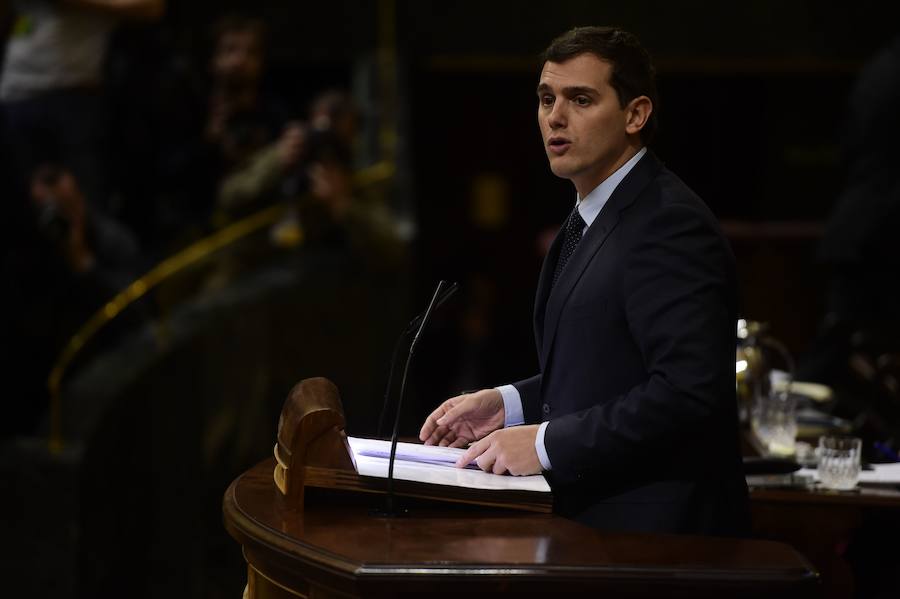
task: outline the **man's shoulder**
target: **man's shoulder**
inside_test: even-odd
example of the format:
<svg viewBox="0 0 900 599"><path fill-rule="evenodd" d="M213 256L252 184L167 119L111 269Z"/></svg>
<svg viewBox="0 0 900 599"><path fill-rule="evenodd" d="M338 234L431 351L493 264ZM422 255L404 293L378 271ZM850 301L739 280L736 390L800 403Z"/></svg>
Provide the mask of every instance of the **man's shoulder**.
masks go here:
<svg viewBox="0 0 900 599"><path fill-rule="evenodd" d="M650 212L655 212L661 209L684 209L702 216L705 219L717 220L706 203L691 187L676 174L665 166L661 164L650 183L644 188L640 203Z"/></svg>
<svg viewBox="0 0 900 599"><path fill-rule="evenodd" d="M648 191L653 191L666 201L676 201L703 202L699 195L685 182L662 162L653 179L652 185L648 186Z"/></svg>
<svg viewBox="0 0 900 599"><path fill-rule="evenodd" d="M627 211L623 213L622 224L627 235L636 242L667 233L677 234L687 228L696 232L704 231L711 236L724 239L724 234L716 217L703 199L682 179L660 162L659 166L652 175Z"/></svg>

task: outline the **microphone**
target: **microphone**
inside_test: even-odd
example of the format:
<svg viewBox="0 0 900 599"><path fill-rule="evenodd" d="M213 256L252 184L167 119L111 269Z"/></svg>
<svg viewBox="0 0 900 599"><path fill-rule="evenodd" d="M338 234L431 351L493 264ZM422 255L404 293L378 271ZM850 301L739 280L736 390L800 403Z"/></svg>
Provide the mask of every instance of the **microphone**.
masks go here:
<svg viewBox="0 0 900 599"><path fill-rule="evenodd" d="M384 420L388 410L389 400L393 377L396 365L397 356L403 340L411 333L420 328L422 321L431 305L429 303L429 308L415 317L397 339L393 349L389 369L389 374L384 395L383 406L379 418L378 426L376 430L376 437L380 438L382 435ZM459 288L459 282L454 282L441 292L435 303L434 308L436 309L445 303ZM445 282L441 281L438 287L438 291Z"/></svg>
<svg viewBox="0 0 900 599"><path fill-rule="evenodd" d="M434 305L434 309L438 308L442 305L459 289L459 282L454 282L441 292ZM404 334L408 334L420 327L420 325L427 314L427 308L426 311L420 314L410 322ZM441 287L441 284L447 284L443 281L439 282L438 291Z"/></svg>
<svg viewBox="0 0 900 599"><path fill-rule="evenodd" d="M397 448L400 418L409 368L418 343L424 330L428 323L433 312L441 302L441 297L445 302L459 285L454 284L444 293L444 287L448 284L442 279L438 284L426 311L421 316L416 318L411 324L418 322L415 335L410 345L401 383L400 393L397 404L391 440L391 448L388 469L388 490L384 515L391 517L397 515L394 505L394 484L393 474ZM404 338L413 327L411 326L400 338Z"/></svg>

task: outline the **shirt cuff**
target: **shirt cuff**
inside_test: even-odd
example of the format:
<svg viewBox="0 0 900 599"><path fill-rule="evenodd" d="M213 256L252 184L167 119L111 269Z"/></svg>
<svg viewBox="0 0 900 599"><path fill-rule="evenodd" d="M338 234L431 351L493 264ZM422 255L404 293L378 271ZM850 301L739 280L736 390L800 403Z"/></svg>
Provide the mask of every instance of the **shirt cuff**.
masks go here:
<svg viewBox="0 0 900 599"><path fill-rule="evenodd" d="M546 429L549 424L549 421L545 421L540 425L535 438L535 449L542 467L545 470L551 470L552 466L544 444L544 441Z"/></svg>
<svg viewBox="0 0 900 599"><path fill-rule="evenodd" d="M504 385L496 388L501 394L504 404L505 416L504 427L509 427L524 424L524 416L521 398L517 389L512 385Z"/></svg>

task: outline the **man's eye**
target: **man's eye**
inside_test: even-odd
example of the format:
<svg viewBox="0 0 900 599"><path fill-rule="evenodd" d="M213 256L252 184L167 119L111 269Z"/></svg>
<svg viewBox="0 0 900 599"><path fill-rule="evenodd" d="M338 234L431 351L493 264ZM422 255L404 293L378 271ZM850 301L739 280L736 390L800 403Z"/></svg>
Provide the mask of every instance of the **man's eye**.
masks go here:
<svg viewBox="0 0 900 599"><path fill-rule="evenodd" d="M554 97L551 95L543 95L540 97L540 101L541 105L546 106L552 106L554 102Z"/></svg>
<svg viewBox="0 0 900 599"><path fill-rule="evenodd" d="M590 104L591 103L590 99L586 96L576 96L574 100L577 105L580 106L586 106Z"/></svg>

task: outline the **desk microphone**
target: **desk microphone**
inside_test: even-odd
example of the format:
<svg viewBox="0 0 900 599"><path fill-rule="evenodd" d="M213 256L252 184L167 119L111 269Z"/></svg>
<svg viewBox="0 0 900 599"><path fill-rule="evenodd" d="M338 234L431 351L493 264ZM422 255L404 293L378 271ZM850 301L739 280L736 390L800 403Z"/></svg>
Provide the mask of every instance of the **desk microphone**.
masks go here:
<svg viewBox="0 0 900 599"><path fill-rule="evenodd" d="M458 286L455 282L445 292L446 281L441 280L437 286L428 307L423 314L412 321L406 331L401 336L401 340L415 329L415 335L410 345L406 362L403 373L391 439L391 448L388 469L388 490L384 515L390 517L398 515L394 505L394 482L393 475L398 439L400 416L402 412L402 406L409 369L415 350L423 332L429 321L433 311L456 291Z"/></svg>
<svg viewBox="0 0 900 599"><path fill-rule="evenodd" d="M394 346L389 367L389 374L385 391L382 409L379 418L378 426L376 430L376 437L381 438L383 429L384 420L388 411L389 399L398 353L404 339L413 332L420 329L423 320L431 307L430 303L426 310L415 317L397 339ZM434 305L434 309L436 309L445 303L459 289L459 282L454 282L441 292ZM445 282L441 281L438 286L438 291Z"/></svg>

